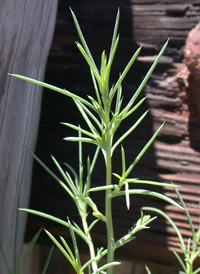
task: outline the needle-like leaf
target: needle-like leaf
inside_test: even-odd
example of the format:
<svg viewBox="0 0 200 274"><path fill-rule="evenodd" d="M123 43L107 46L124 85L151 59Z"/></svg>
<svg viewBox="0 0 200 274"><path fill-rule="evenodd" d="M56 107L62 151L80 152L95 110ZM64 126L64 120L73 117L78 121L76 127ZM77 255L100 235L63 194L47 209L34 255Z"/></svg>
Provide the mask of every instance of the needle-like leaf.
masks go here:
<svg viewBox="0 0 200 274"><path fill-rule="evenodd" d="M106 151L107 149L106 144L105 146L102 142L98 141L88 138L80 137L82 138L76 137L67 137L63 139L67 141L77 142L81 141L82 142L89 143L99 146L104 150Z"/></svg>
<svg viewBox="0 0 200 274"><path fill-rule="evenodd" d="M172 219L163 211L159 209L152 207L143 207L142 210L151 211L157 213L165 218L171 225L174 229L178 237L180 242L183 249L184 251L186 247L185 248L185 244L182 236L178 228Z"/></svg>
<svg viewBox="0 0 200 274"><path fill-rule="evenodd" d="M119 144L133 131L141 122L144 118L148 112L147 110L136 122L130 129L126 131L127 132L123 134L116 142L113 146L111 151L112 153L112 155L114 151Z"/></svg>
<svg viewBox="0 0 200 274"><path fill-rule="evenodd" d="M87 62L90 67L90 68L93 72L98 82L100 83L101 78L100 77L97 69L96 66L95 67L93 63L87 54L82 46L82 45L77 42L77 44L76 42L78 48Z"/></svg>
<svg viewBox="0 0 200 274"><path fill-rule="evenodd" d="M137 111L137 109L146 99L146 97L142 98L131 110L129 110L132 105L132 104L127 105L127 107L125 109L124 113L121 114L123 114L122 117L123 120L133 113L136 109Z"/></svg>
<svg viewBox="0 0 200 274"><path fill-rule="evenodd" d="M72 261L75 261L75 258L72 251L71 250L69 246L63 237L60 236L60 238L69 255L71 257Z"/></svg>
<svg viewBox="0 0 200 274"><path fill-rule="evenodd" d="M61 181L59 177L52 172L40 159L27 147L24 145L23 145L24 147L33 157L48 173L63 187L73 200L75 197L74 195L70 190L63 182L64 181Z"/></svg>
<svg viewBox="0 0 200 274"><path fill-rule="evenodd" d="M157 130L149 141L144 147L138 155L133 162L129 167L125 174L124 179L126 179L129 174L141 158L153 142L163 127L164 126L164 122Z"/></svg>
<svg viewBox="0 0 200 274"><path fill-rule="evenodd" d="M12 76L26 81L43 87L46 88L50 89L62 94L70 97L76 100L80 101L92 109L96 112L97 112L93 105L91 103L84 99L78 96L73 93L69 92L68 90L59 88L55 86L49 84L27 77L16 74L8 74Z"/></svg>
<svg viewBox="0 0 200 274"><path fill-rule="evenodd" d="M79 269L81 268L81 264L80 259L78 247L76 239L72 225L69 219L68 220L69 228L71 237L73 244L74 249L77 263Z"/></svg>
<svg viewBox="0 0 200 274"><path fill-rule="evenodd" d="M94 87L96 94L97 100L99 105L102 106L102 104L99 91L95 77L93 72L91 68L90 70L91 74Z"/></svg>
<svg viewBox="0 0 200 274"><path fill-rule="evenodd" d="M20 264L20 270L22 273L22 269L23 270L28 259L29 258L32 251L41 233L41 228L36 235L35 233L35 235L28 246L28 247L25 253L21 259Z"/></svg>
<svg viewBox="0 0 200 274"><path fill-rule="evenodd" d="M88 47L84 37L81 30L77 19L74 13L70 7L70 9L71 13L76 27L79 37L85 50L85 51L90 59L91 63L92 61L93 67L96 68L94 69L98 71L96 67L95 63Z"/></svg>
<svg viewBox="0 0 200 274"><path fill-rule="evenodd" d="M170 198L164 195L157 192L155 192L143 189L129 189L129 195L146 195L155 197L165 201L168 203L169 203L181 209L183 209L180 205ZM126 193L125 191L121 191L116 193L114 192L111 193L112 197L115 197L122 196L126 195Z"/></svg>
<svg viewBox="0 0 200 274"><path fill-rule="evenodd" d="M88 136L94 139L97 137L98 136L96 136L89 132L79 127L69 123L60 123L71 128Z"/></svg>
<svg viewBox="0 0 200 274"><path fill-rule="evenodd" d="M104 190L114 189L118 186L116 185L105 185L107 186L103 186L91 188L90 187L89 192L106 191Z"/></svg>
<svg viewBox="0 0 200 274"><path fill-rule="evenodd" d="M194 271L193 274L195 274L200 273L200 267Z"/></svg>
<svg viewBox="0 0 200 274"><path fill-rule="evenodd" d="M145 265L145 268L148 274L151 274L151 272L147 265Z"/></svg>
<svg viewBox="0 0 200 274"><path fill-rule="evenodd" d="M77 190L72 179L71 178L68 173L65 173L58 162L57 161L53 156L51 156L53 161L63 177L70 188L75 198L77 195Z"/></svg>
<svg viewBox="0 0 200 274"><path fill-rule="evenodd" d="M130 207L130 202L129 187L128 182L125 181L125 190L126 204L128 211Z"/></svg>
<svg viewBox="0 0 200 274"><path fill-rule="evenodd" d="M139 86L138 88L129 102L130 104L134 103L137 98L143 89L148 80L153 72L159 61L165 51L166 48L168 44L168 41L167 41L162 48L160 52L152 65L149 70L142 82Z"/></svg>
<svg viewBox="0 0 200 274"><path fill-rule="evenodd" d="M50 220L66 227L69 228L69 226L68 222L64 221L63 220L52 215L48 214L35 210L28 209L22 208L21 208L18 210L24 211L28 213L36 215ZM81 237L88 245L90 245L90 241L86 236L84 232L82 230L78 229L72 225L72 227L75 233Z"/></svg>
<svg viewBox="0 0 200 274"><path fill-rule="evenodd" d="M92 229L99 220L100 219L97 219L93 221L90 225L87 232L89 234Z"/></svg>
<svg viewBox="0 0 200 274"><path fill-rule="evenodd" d="M105 270L112 267L119 265L120 265L120 262L113 262L105 264L101 267L97 269L99 270L93 272L92 274L96 274L100 273Z"/></svg>
<svg viewBox="0 0 200 274"><path fill-rule="evenodd" d="M80 272L81 273L83 273L84 269L86 268L91 264L93 264L91 263L95 261L95 259L91 259L88 261L81 267Z"/></svg>
<svg viewBox="0 0 200 274"><path fill-rule="evenodd" d="M51 248L46 261L44 267L42 271L42 274L46 274L47 269L49 265L53 252L54 248L54 246L52 247Z"/></svg>
<svg viewBox="0 0 200 274"><path fill-rule="evenodd" d="M102 130L102 126L100 122L92 112L83 104L79 101L76 101L78 107L78 104L80 108L79 111L80 111L82 115L85 120L88 119L89 119L89 117L94 121L100 130ZM90 123L90 127L92 123L90 121L89 125ZM94 129L94 126L91 127Z"/></svg>
<svg viewBox="0 0 200 274"><path fill-rule="evenodd" d="M78 183L79 179L78 176L76 172L72 166L67 163L63 163L64 165L65 166L71 171L74 176L75 179Z"/></svg>
<svg viewBox="0 0 200 274"><path fill-rule="evenodd" d="M185 272L186 274L187 270L182 260L178 254L177 252L173 251L174 254L177 259Z"/></svg>
<svg viewBox="0 0 200 274"><path fill-rule="evenodd" d="M131 59L124 70L117 82L114 87L111 93L110 94L110 100L111 102L118 88L121 84L127 73L131 67L138 55L141 49L141 46L132 57Z"/></svg>
<svg viewBox="0 0 200 274"><path fill-rule="evenodd" d="M116 42L116 38L118 34L119 21L120 17L120 13L119 8L118 10L115 23L114 30L112 38L111 49L110 47L109 61L109 63L113 52L113 50L114 46Z"/></svg>
<svg viewBox="0 0 200 274"><path fill-rule="evenodd" d="M57 247L63 254L67 259L71 265L75 268L75 262L74 262L66 251L56 239L49 231L45 230L45 231L47 234Z"/></svg>
<svg viewBox="0 0 200 274"><path fill-rule="evenodd" d="M167 187L176 188L179 186L169 183L164 183L152 181L144 180L142 180L134 178L129 178L131 179L127 179L125 180L129 183L138 184L147 184L156 186Z"/></svg>
<svg viewBox="0 0 200 274"><path fill-rule="evenodd" d="M117 96L115 108L115 114L119 115L117 114L119 114L122 102L122 97L121 99L122 95L122 86L120 85L117 92Z"/></svg>

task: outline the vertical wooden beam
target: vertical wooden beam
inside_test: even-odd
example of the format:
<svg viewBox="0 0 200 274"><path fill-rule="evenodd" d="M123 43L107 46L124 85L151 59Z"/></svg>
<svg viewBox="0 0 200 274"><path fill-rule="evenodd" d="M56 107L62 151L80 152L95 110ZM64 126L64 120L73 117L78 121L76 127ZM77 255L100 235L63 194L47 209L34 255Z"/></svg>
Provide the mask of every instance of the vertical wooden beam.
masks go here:
<svg viewBox="0 0 200 274"><path fill-rule="evenodd" d="M20 199L20 206L24 207L28 207L31 180L32 164L32 159L22 146L22 143L27 145L31 150L34 150L36 141L41 99L41 89L32 85L11 77L6 73L15 73L29 76L41 80L44 75L44 71L54 29L57 7L57 0L42 1L38 0L7 0L0 2L0 79L0 180L0 240L9 262L12 263L13 259L13 249L15 218L17 210L17 200ZM20 256L26 220L26 214L20 212L19 219L19 232L17 238L18 242L17 247L17 254ZM0 273L3 274L7 273L0 257Z"/></svg>

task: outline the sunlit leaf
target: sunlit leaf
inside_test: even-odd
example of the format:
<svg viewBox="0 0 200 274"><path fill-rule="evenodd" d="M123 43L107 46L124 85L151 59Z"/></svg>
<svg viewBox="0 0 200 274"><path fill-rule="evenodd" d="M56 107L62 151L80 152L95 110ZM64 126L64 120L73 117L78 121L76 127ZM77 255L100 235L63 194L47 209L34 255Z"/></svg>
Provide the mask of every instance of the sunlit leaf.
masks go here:
<svg viewBox="0 0 200 274"><path fill-rule="evenodd" d="M168 44L168 41L167 41L162 48L154 62L150 68L148 72L143 80L136 91L133 96L129 102L129 104L130 104L134 103L137 98L143 89L148 80L153 72L159 61L165 51L166 48Z"/></svg>
<svg viewBox="0 0 200 274"><path fill-rule="evenodd" d="M34 79L20 75L16 74L8 74L12 76L26 81L43 87L46 88L50 89L67 96L79 101L80 101L86 105L91 108L95 111L97 111L96 110L92 104L86 100L78 96L73 93L69 92L68 90L59 88L55 86L45 83L41 81L38 81Z"/></svg>
<svg viewBox="0 0 200 274"><path fill-rule="evenodd" d="M119 144L133 131L142 121L148 112L147 110L136 122L133 126L129 128L130 129L126 131L116 142L113 146L112 149L112 155L114 151Z"/></svg>
<svg viewBox="0 0 200 274"><path fill-rule="evenodd" d="M155 192L143 189L129 189L129 195L146 195L155 197L165 201L168 203L169 203L181 209L183 208L180 205L170 198L164 195L157 192ZM121 191L117 193L112 193L110 194L114 197L122 196L126 195L126 192L125 191Z"/></svg>
<svg viewBox="0 0 200 274"><path fill-rule="evenodd" d="M39 216L50 220L66 227L69 228L69 225L67 221L63 221L63 220L52 215L48 214L35 210L28 209L22 208L20 208L21 211L25 211L25 212ZM72 226L73 229L75 233L79 235L89 246L90 242L90 241L86 236L83 231L78 230L76 227Z"/></svg>
<svg viewBox="0 0 200 274"><path fill-rule="evenodd" d="M135 166L139 161L144 154L148 149L154 141L161 130L163 128L164 124L162 124L157 130L148 142L137 156L133 162L129 167L125 174L124 178L125 176L125 180L129 174Z"/></svg>
<svg viewBox="0 0 200 274"><path fill-rule="evenodd" d="M73 9L70 9L75 25L80 39L84 47L85 51L90 59L90 62L91 60L93 67L96 68L94 69L98 71L96 67L95 63L88 47L83 35L81 30L77 19L73 11L71 10Z"/></svg>
<svg viewBox="0 0 200 274"><path fill-rule="evenodd" d="M57 247L63 254L67 259L71 265L75 268L75 262L74 262L66 251L56 239L49 231L45 230L45 231L50 238Z"/></svg>
<svg viewBox="0 0 200 274"><path fill-rule="evenodd" d="M102 143L103 142L98 141L88 138L80 137L82 138L78 137L67 137L63 139L67 141L77 142L82 141L80 142L90 143L101 147L102 149L107 150L109 149Z"/></svg>
<svg viewBox="0 0 200 274"><path fill-rule="evenodd" d="M138 55L141 49L141 46L135 53L132 57L124 70L121 75L114 87L111 94L110 95L111 100L114 96L118 88L121 84L127 73L131 67Z"/></svg>
<svg viewBox="0 0 200 274"><path fill-rule="evenodd" d="M119 265L120 265L120 262L113 262L105 264L101 267L97 269L99 270L92 272L92 274L96 274L100 273L105 270L112 267Z"/></svg>

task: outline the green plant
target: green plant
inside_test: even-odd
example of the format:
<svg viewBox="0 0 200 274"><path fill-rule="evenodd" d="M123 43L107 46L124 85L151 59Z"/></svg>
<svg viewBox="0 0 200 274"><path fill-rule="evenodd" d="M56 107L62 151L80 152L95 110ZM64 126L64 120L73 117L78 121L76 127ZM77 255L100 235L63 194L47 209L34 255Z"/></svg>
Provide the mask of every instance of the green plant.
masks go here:
<svg viewBox="0 0 200 274"><path fill-rule="evenodd" d="M161 125L127 169L126 165L125 150L121 145L122 174L113 172L112 167L113 154L115 150L130 133L140 124L147 114L147 110L118 140L114 140L114 135L121 124L124 120L136 111L145 100L145 97L135 104L135 102L164 52L167 45L167 41L161 50L158 56L147 73L144 79L126 106L122 107L122 83L127 73L139 54L141 47L135 53L114 85L110 86L110 74L111 68L120 37L117 35L119 22L119 10L117 15L114 30L110 51L108 58L103 50L101 57L101 65L99 71L96 65L84 38L77 20L75 14L71 11L74 22L82 45L78 42L76 44L89 66L94 87L96 98L94 98L90 95L87 100L67 90L56 87L30 78L14 74L11 76L45 87L72 98L85 121L89 129L84 129L80 126L67 123L62 123L78 132L78 137L67 137L63 140L79 143L79 172L77 173L69 164L65 164L64 170L54 157L52 158L63 178L63 181L55 174L35 155L27 148L26 148L33 156L46 170L64 189L72 199L76 205L82 222L82 228L73 222L65 221L48 214L29 209L22 209L28 212L49 219L62 225L69 229L71 236L74 250L71 249L63 237L60 237L60 243L49 231L45 231L48 235L72 265L77 273L82 274L87 267L90 273L113 273L113 267L119 264L114 258L115 250L134 239L136 232L148 228L149 223L154 220L148 215L144 215L141 211L141 216L137 222L133 229L119 239L115 240L112 215L112 200L120 196L125 196L127 208L128 210L130 206L130 195L148 195L159 198L176 206L180 207L176 202L160 193L144 189L131 188L131 185L144 184L156 186L166 186L174 188L177 187L171 184L154 182L130 177L130 175L135 166L156 138L163 126ZM91 178L100 151L102 152L105 162L106 182L100 187L91 186ZM107 234L107 247L96 250L91 233L93 228L99 220L105 223ZM82 145L84 142L92 144L97 147L92 160L88 157L87 164L87 173L86 180L83 179ZM82 266L79 254L76 238L76 233L84 240L88 247L90 255L90 260ZM91 199L90 194L99 191L105 191L105 213L100 212L95 202ZM93 212L94 220L91 224L88 224L87 218L89 210ZM100 267L100 260L107 255L107 263Z"/></svg>
<svg viewBox="0 0 200 274"><path fill-rule="evenodd" d="M200 254L200 223L198 230L195 232L194 226L191 217L187 208L177 188L175 191L181 204L185 211L191 231L192 238L192 242L190 238L187 241L187 245L185 244L184 239L179 229L175 223L166 213L159 209L152 207L145 207L141 208L145 211L145 210L150 211L157 213L162 216L168 221L175 231L179 239L179 246L182 251L184 255L184 262L176 251L173 252L181 266L183 270L178 273L182 274L195 274L200 273L200 267L195 270L193 269L194 267L194 263L197 258Z"/></svg>
<svg viewBox="0 0 200 274"><path fill-rule="evenodd" d="M0 255L6 267L8 274L22 274L25 266L38 239L40 235L41 231L41 228L38 232L33 238L27 248L24 254L21 256L19 265L18 267L17 260L17 241L18 227L18 223L19 211L17 210L15 226L15 230L14 235L15 233L14 239L13 258L13 265L11 266L9 266L8 259L7 261L6 255L0 242ZM53 246L50 251L43 269L42 274L46 274L47 269L53 252ZM18 203L18 208L19 206L19 201Z"/></svg>

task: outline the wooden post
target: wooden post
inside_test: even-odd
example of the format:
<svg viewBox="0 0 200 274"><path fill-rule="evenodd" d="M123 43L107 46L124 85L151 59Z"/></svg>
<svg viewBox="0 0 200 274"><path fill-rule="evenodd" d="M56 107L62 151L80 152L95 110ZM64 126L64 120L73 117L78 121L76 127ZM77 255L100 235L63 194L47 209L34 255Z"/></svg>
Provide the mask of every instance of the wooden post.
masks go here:
<svg viewBox="0 0 200 274"><path fill-rule="evenodd" d="M16 73L42 80L54 29L57 6L57 1L53 0L44 1L34 0L7 0L0 2L0 70L0 171L0 240L10 265L13 261L13 249L15 220L17 209L17 200L20 199L20 207L28 207L31 178L32 164L32 159L22 146L22 143L26 145L32 150L34 150L36 141L41 99L41 89L34 85L29 84L17 79L12 78L8 73ZM17 241L17 257L20 257L26 220L26 213L20 213ZM7 273L0 257L0 274Z"/></svg>

